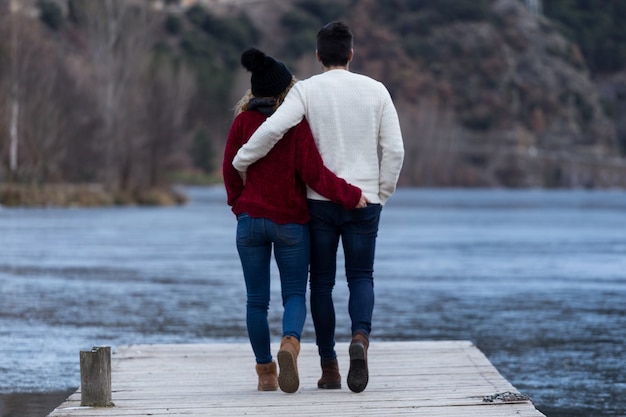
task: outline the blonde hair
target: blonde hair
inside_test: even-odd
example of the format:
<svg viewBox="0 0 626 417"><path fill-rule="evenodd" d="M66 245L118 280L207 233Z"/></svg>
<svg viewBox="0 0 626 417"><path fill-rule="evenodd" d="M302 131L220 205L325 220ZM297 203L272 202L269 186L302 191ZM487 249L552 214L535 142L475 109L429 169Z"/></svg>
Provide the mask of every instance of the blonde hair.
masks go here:
<svg viewBox="0 0 626 417"><path fill-rule="evenodd" d="M236 105L234 109L234 117L249 109L249 103L252 98L256 98L255 97L249 88ZM289 91L298 80L293 76L289 85L285 89L282 93L274 97L269 97L277 100L274 106L274 111L281 105Z"/></svg>

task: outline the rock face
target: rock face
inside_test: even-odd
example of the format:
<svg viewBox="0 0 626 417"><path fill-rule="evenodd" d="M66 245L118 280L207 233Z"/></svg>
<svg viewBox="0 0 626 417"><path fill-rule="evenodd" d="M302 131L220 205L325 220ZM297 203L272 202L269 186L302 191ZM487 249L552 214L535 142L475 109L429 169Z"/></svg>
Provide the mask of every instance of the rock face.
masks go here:
<svg viewBox="0 0 626 417"><path fill-rule="evenodd" d="M389 28L388 32L377 36L362 32L365 37L378 37L376 44L382 45L381 36L404 48L395 50L398 58L395 63L378 64L371 54L362 69L377 76L390 87L398 105L407 147L407 161L402 180L405 184L528 187L597 187L625 185L626 167L619 155L614 124L603 111L597 89L591 79L579 49L556 31L548 20L529 13L522 3L515 0L497 0L486 5L484 17L467 20L458 19L435 25L426 30L417 26L428 21L425 10L415 13L413 30Z"/></svg>
<svg viewBox="0 0 626 417"><path fill-rule="evenodd" d="M615 126L603 109L597 87L592 81L580 50L560 34L548 19L529 12L521 1L513 0L477 1L469 8L452 10L448 4L461 4L465 2L430 2L430 6L419 6L418 2L396 1L393 13L389 11L390 3L364 0L354 3L350 23L355 33L355 59L350 68L383 81L392 93L400 114L407 154L401 180L402 185L453 186L555 187L593 187L626 186L626 164L620 155ZM445 15L458 11L456 16Z"/></svg>

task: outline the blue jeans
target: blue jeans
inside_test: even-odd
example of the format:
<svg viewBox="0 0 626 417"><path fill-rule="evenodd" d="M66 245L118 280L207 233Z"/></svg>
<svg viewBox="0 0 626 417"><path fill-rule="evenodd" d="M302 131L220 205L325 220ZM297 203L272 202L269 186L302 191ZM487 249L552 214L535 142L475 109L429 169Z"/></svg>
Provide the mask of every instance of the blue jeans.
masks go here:
<svg viewBox="0 0 626 417"><path fill-rule="evenodd" d="M307 225L297 224L277 224L266 218L253 218L244 213L238 216L236 243L242 266L247 292L246 320L249 338L258 364L262 364L272 362L268 316L270 297L270 266L272 245L274 249L274 256L280 273L283 310L283 336L293 336L300 340L306 317L306 290L310 252L309 230Z"/></svg>
<svg viewBox="0 0 626 417"><path fill-rule="evenodd" d="M341 206L328 201L308 200L309 211L311 218L309 225L311 236L311 265L310 269L311 311L316 333L316 341L321 359L336 359L335 344L335 312L332 293L335 284L337 251L339 239L341 238L345 259L345 271L350 294L348 308L351 321L351 332L360 331L369 336L371 330L372 314L374 305L373 270L375 247L381 210L381 204L370 204L364 209L346 210Z"/></svg>

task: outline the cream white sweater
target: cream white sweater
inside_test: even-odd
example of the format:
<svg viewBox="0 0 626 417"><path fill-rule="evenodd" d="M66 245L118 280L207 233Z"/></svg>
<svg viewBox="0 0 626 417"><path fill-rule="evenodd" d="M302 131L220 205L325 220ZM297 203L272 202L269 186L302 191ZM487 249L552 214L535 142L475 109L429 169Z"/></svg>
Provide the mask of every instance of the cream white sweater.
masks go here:
<svg viewBox="0 0 626 417"><path fill-rule="evenodd" d="M387 89L383 84L366 76L341 69L333 69L298 82L294 85L277 111L262 124L249 140L238 152L232 163L237 170L245 172L247 167L267 154L289 129L306 117L325 165L338 176L360 188L371 202L384 204L395 190L404 157L404 147L397 112ZM327 199L310 189L307 198L322 200Z"/></svg>

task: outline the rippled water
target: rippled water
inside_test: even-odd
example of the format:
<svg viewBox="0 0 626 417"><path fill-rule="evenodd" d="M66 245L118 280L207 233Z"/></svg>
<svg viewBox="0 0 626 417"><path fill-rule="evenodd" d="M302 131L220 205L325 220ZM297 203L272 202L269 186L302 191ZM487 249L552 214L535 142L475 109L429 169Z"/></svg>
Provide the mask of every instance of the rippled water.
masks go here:
<svg viewBox="0 0 626 417"><path fill-rule="evenodd" d="M473 341L508 380L534 400L536 406L548 416L626 416L626 359L623 352L626 329L626 193L615 191L399 190L383 210L377 250L375 319L372 339L401 340L464 339ZM78 353L97 345L196 342L219 340L246 341L244 284L234 243L235 219L227 207L222 187L188 189L192 202L185 207L161 208L45 209L0 209L0 394L63 391L80 385ZM338 313L338 339L348 339L349 326L346 308L347 288L341 279L336 290ZM276 338L280 337L280 299L275 279L271 317ZM305 327L304 341L314 341L310 316Z"/></svg>

